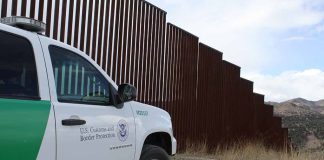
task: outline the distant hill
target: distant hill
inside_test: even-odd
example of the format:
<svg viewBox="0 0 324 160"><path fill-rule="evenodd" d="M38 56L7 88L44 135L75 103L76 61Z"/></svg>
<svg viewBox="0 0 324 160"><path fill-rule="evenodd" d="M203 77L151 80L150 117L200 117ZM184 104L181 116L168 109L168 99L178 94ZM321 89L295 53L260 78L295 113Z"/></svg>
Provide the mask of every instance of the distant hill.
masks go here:
<svg viewBox="0 0 324 160"><path fill-rule="evenodd" d="M324 106L324 100L319 100L321 101L317 101L316 104L320 106Z"/></svg>
<svg viewBox="0 0 324 160"><path fill-rule="evenodd" d="M289 128L289 135L292 139L293 145L300 149L309 150L313 150L324 149L324 100L316 101L311 101L301 98L294 99L279 103L275 102L269 102L267 103L274 106L274 114L283 118L283 127Z"/></svg>
<svg viewBox="0 0 324 160"><path fill-rule="evenodd" d="M290 116L311 115L324 114L324 100L316 101L309 101L305 99L301 98L298 98L294 99L279 103L275 102L268 102L268 104L275 106L274 109L275 114L281 116Z"/></svg>

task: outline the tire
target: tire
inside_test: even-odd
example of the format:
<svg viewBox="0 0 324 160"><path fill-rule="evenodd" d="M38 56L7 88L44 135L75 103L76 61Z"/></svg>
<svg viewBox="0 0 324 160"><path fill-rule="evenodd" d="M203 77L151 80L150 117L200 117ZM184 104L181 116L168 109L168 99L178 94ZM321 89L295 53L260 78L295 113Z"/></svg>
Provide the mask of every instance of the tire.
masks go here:
<svg viewBox="0 0 324 160"><path fill-rule="evenodd" d="M167 154L165 150L157 146L151 145L144 145L141 155L140 160L170 160L170 158L168 154Z"/></svg>

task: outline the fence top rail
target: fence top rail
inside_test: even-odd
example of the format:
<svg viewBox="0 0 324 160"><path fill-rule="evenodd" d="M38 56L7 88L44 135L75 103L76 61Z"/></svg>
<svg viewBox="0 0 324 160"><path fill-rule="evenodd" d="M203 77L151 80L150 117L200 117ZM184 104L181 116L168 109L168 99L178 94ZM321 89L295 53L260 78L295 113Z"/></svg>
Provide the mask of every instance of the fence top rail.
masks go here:
<svg viewBox="0 0 324 160"><path fill-rule="evenodd" d="M264 97L265 95L258 93L252 93L256 96Z"/></svg>
<svg viewBox="0 0 324 160"><path fill-rule="evenodd" d="M175 28L180 30L185 33L193 37L193 38L197 38L195 39L199 40L199 37L181 28L169 22L166 24L168 25Z"/></svg>
<svg viewBox="0 0 324 160"><path fill-rule="evenodd" d="M245 83L248 83L253 85L254 82L252 81L241 77L240 80Z"/></svg>
<svg viewBox="0 0 324 160"><path fill-rule="evenodd" d="M223 55L223 52L220 51L216 49L205 44L201 42L200 41L199 45L203 45L202 46L214 51L214 52L218 52L216 53Z"/></svg>
<svg viewBox="0 0 324 160"><path fill-rule="evenodd" d="M241 70L241 67L234 64L225 60L223 60L223 63L226 65L228 65L239 70Z"/></svg>
<svg viewBox="0 0 324 160"><path fill-rule="evenodd" d="M167 14L167 12L159 7L158 7L155 5L145 0L139 0L142 1L147 4L152 6L153 7L157 9L165 14Z"/></svg>

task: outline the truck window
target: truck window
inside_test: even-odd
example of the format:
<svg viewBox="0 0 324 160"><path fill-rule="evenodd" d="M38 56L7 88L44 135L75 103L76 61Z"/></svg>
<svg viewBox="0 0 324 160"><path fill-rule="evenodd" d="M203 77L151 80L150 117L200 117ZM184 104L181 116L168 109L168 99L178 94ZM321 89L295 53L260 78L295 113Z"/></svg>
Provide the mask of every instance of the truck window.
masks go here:
<svg viewBox="0 0 324 160"><path fill-rule="evenodd" d="M5 98L31 99L39 99L37 74L34 55L33 51L32 46L28 40L22 37L11 34L6 32L0 31L0 97Z"/></svg>
<svg viewBox="0 0 324 160"><path fill-rule="evenodd" d="M55 46L49 46L49 48L52 64L55 81L58 100L59 102L74 103L79 103L101 105L111 105L110 86L109 82L105 79L103 75L90 63L85 59L79 55L71 51Z"/></svg>

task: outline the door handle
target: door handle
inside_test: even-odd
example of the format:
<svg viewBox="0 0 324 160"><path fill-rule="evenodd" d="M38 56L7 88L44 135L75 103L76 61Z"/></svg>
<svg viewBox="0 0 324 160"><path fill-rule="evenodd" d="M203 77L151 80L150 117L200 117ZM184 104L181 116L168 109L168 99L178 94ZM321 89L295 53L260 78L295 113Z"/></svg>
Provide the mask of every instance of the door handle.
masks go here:
<svg viewBox="0 0 324 160"><path fill-rule="evenodd" d="M62 120L62 125L65 126L75 126L82 125L86 124L86 121L81 119L64 119L66 120Z"/></svg>

